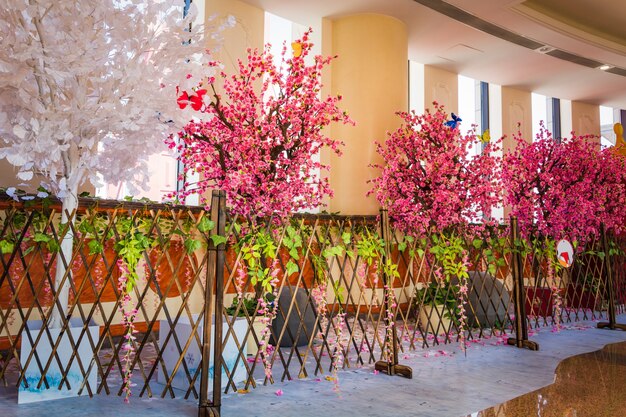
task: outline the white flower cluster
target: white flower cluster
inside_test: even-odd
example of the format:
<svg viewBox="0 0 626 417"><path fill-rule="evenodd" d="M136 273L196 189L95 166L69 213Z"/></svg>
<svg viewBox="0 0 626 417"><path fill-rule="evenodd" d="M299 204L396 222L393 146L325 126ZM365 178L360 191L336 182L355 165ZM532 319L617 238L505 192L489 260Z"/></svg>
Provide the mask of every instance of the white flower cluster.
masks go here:
<svg viewBox="0 0 626 417"><path fill-rule="evenodd" d="M226 25L205 30L204 25L190 25L196 16L194 7L183 19L183 2L176 6L164 1L122 0L9 0L9 5L0 9L0 156L19 168L18 179L29 182L35 173L42 173L51 182L46 186L61 198L65 192L73 193L81 183L88 181L97 186L100 178L107 182L127 181L136 186L145 183L147 172L147 156L160 150L165 136L191 118L190 114L180 110L176 104L176 87L198 81L187 79L187 73L210 75L208 66L200 67L212 58L206 51L205 34L209 40Z"/></svg>

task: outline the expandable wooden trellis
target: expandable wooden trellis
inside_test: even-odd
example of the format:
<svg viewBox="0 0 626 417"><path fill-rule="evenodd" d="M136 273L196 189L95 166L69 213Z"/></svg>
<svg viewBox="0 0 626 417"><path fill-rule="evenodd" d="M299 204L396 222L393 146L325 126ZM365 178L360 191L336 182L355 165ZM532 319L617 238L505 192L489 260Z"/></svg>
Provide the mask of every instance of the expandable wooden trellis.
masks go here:
<svg viewBox="0 0 626 417"><path fill-rule="evenodd" d="M520 330L607 317L611 299L617 312L622 312L626 297L623 249L626 243L614 237L611 244L592 238L578 249L571 269L550 269L545 240L528 241L511 234L510 226L459 235L469 274L466 324L462 326L458 314L458 286L441 279L445 261L435 253L447 236L438 230L419 237L400 232L386 217L295 214L287 223L230 217L224 207L225 195L216 191L210 213L198 208L97 201L83 198L76 213L69 213L75 248L71 259L60 258L68 270L62 280L70 283L70 303L65 310L54 287L56 249L66 230L59 223L60 204L27 206L8 200L1 201L0 249L0 381L6 385L35 384L40 387L70 386L69 369L77 366L82 377L95 372L99 381L93 386L86 381L80 388L83 394L120 394L121 371L124 367L118 266L120 244L135 232L151 241L139 267L141 280L133 291L137 330L131 364L135 370L133 395L199 398L200 415L219 415L222 393L255 387L260 380L263 384L324 374L337 378L334 371L378 363L384 367L397 366L400 353L434 345L490 337L501 337L514 332L520 305L525 311L525 322L515 335L527 340ZM60 337L47 326L54 310L64 312L60 329L70 340L72 359L64 362L56 351L49 357L39 357L36 348L20 356L21 343L59 345ZM264 296L276 317L269 327L268 345L263 345L261 324L267 325L266 315L247 305ZM251 281L252 272L276 276L275 285L270 291ZM43 376L38 381L28 381L26 371L33 363ZM60 381L45 376L54 363L62 369ZM86 359L78 356L78 347L87 344L93 355ZM100 327L95 339L87 329L90 322ZM611 265L613 286L607 285L607 265ZM272 245L274 258L261 252L266 245ZM27 324L40 319L45 324L36 330ZM246 256L260 252L253 268ZM75 319L81 324L79 333L71 333ZM274 300L267 299L267 292L276 292Z"/></svg>

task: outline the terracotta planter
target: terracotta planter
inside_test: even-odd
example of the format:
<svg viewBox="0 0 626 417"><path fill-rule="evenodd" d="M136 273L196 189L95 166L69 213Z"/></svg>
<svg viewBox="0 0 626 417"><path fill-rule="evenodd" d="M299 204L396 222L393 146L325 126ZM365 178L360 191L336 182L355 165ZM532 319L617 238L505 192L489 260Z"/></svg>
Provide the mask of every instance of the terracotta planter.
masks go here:
<svg viewBox="0 0 626 417"><path fill-rule="evenodd" d="M18 292L17 301L22 308L27 308L33 305L35 294L38 294L37 301L42 306L51 306L53 298L51 288L54 284L56 268L56 253L50 253L46 247L38 247L28 246L23 248L23 252L33 248L29 253L23 256L23 261L16 256L9 267L9 271L0 285L0 308L15 308L14 291ZM70 266L76 291L80 290L79 303L94 303L98 293L103 289L100 299L101 302L114 301L117 299L114 288L120 273L115 263L116 255L111 241L106 243L102 253L89 255L88 241L84 242L80 255L76 253ZM4 265L8 264L11 254L3 254ZM90 267L91 280L82 284L87 277L87 267ZM70 289L70 304L75 299L74 291ZM0 263L0 276L4 275L4 266Z"/></svg>
<svg viewBox="0 0 626 417"><path fill-rule="evenodd" d="M525 287L526 296L525 301L525 310L527 316L542 317L548 317L552 315L553 307L553 298L551 289L545 288Z"/></svg>
<svg viewBox="0 0 626 417"><path fill-rule="evenodd" d="M569 284L566 291L567 308L583 309L598 310L601 308L601 301L599 297L591 291L586 291L583 287L573 284Z"/></svg>
<svg viewBox="0 0 626 417"><path fill-rule="evenodd" d="M163 249L159 247L152 248L148 255L150 263L155 272L155 277L159 287L162 297L169 298L176 297L189 290L198 266L197 258L194 253L188 255L183 242L178 240L171 241L166 254L163 253ZM149 285L152 290L157 292L157 288L153 279L150 279ZM174 274L177 274L178 280L178 286L174 279Z"/></svg>

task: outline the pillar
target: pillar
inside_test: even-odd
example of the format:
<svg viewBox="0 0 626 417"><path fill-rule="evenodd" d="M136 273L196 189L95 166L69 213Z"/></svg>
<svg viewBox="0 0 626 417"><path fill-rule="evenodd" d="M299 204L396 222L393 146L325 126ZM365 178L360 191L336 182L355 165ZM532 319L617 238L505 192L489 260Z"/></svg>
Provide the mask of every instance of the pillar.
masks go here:
<svg viewBox="0 0 626 417"><path fill-rule="evenodd" d="M323 55L338 55L324 79L328 94L342 94L343 100L338 104L356 122L356 126L338 125L331 126L331 136L344 142L343 156L330 155L329 159L331 167L330 182L336 196L330 200L329 211L347 214L378 214L379 206L374 196L366 197L366 193L372 188L369 180L379 175L379 171L370 167L372 163L383 163L376 151L375 142L385 142L388 132L398 128L401 122L394 112L408 110L408 46L407 29L404 23L393 17L376 14L361 14L325 21L323 25Z"/></svg>

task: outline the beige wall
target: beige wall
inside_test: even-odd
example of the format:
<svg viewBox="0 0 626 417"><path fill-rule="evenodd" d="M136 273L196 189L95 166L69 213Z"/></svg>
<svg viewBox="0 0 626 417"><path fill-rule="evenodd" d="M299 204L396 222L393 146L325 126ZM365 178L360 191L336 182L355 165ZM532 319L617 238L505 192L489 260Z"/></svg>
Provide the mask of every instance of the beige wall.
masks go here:
<svg viewBox="0 0 626 417"><path fill-rule="evenodd" d="M330 202L330 211L346 214L376 214L380 208L374 197L365 197L371 185L366 182L378 175L377 171L367 166L373 163L380 163L381 159L376 152L375 141L383 142L386 138L386 133L398 128L400 120L394 112L408 109L408 43L406 25L393 17L375 14L360 14L332 20L332 26L324 25L324 39L332 38L330 52L325 40L325 54L339 55L332 63L330 81L327 77L324 82L330 86L329 94L341 94L344 98L340 105L358 125L353 127L336 125L331 128L331 137L345 141L344 157L331 156L331 184L336 196Z"/></svg>
<svg viewBox="0 0 626 417"><path fill-rule="evenodd" d="M601 132L600 123L600 115L599 106L581 102L573 101L571 103L571 112L572 128L576 135L586 135L591 134L599 137Z"/></svg>
<svg viewBox="0 0 626 417"><path fill-rule="evenodd" d="M526 91L516 89L504 86L501 89L502 121L502 134L506 136L504 140L503 147L505 152L515 146L513 135L519 131L522 133L522 137L527 141L532 142L532 106L531 93Z"/></svg>
<svg viewBox="0 0 626 417"><path fill-rule="evenodd" d="M16 186L18 182L16 175L18 170L12 165L3 158L0 162L0 188L7 188L12 186Z"/></svg>
<svg viewBox="0 0 626 417"><path fill-rule="evenodd" d="M36 192L42 181L49 182L42 175L35 175L31 181L24 182L24 181L17 178L18 169L2 158L0 161L0 188L16 187L30 193ZM80 186L78 191L79 193L88 192L93 196L95 193L95 188L85 179L86 182Z"/></svg>
<svg viewBox="0 0 626 417"><path fill-rule="evenodd" d="M216 59L224 64L224 71L228 74L232 74L237 68L237 60L244 60L247 56L247 48L257 49L261 50L264 45L264 33L265 15L263 10L238 0L206 0L205 13L207 19L214 15L217 20L216 23L225 20L230 16L234 16L236 22L235 26L227 29L222 33L224 42L220 51L215 54Z"/></svg>
<svg viewBox="0 0 626 417"><path fill-rule="evenodd" d="M449 114L453 112L458 114L458 74L454 73L438 68L426 65L424 67L424 108L432 108L432 103L435 102L444 106L444 110Z"/></svg>
<svg viewBox="0 0 626 417"><path fill-rule="evenodd" d="M238 69L238 60L247 61L247 48L262 50L264 46L265 32L265 11L238 0L206 0L205 9L206 20L213 17L217 20L212 23L210 21L208 27L212 24L216 25L225 20L230 16L235 17L235 26L225 29L222 33L223 43L219 50L213 52L214 58L224 65L223 71L229 75L236 73ZM207 190L204 196L209 202L211 198L211 190ZM208 46L210 50L212 46L209 41Z"/></svg>
<svg viewBox="0 0 626 417"><path fill-rule="evenodd" d="M531 93L526 91L516 89L509 87L501 86L501 97L502 133L505 137L502 145L504 154L508 152L515 147L515 141L513 135L520 131L524 139L529 142L533 141L532 132L532 104ZM508 221L511 209L509 205L503 208L503 218Z"/></svg>

